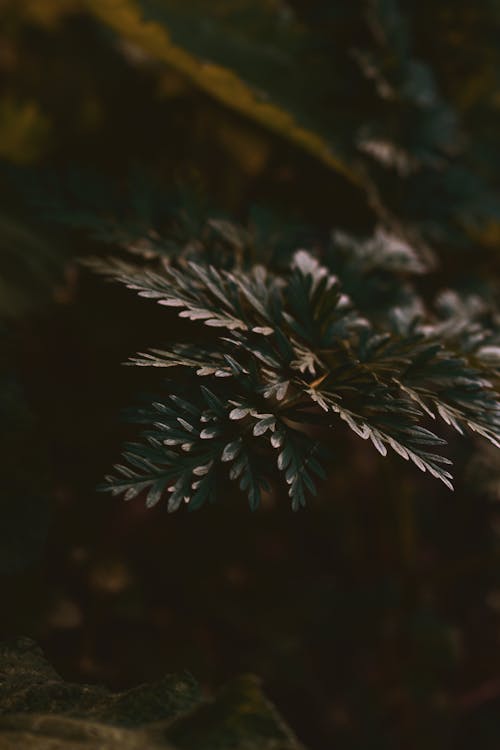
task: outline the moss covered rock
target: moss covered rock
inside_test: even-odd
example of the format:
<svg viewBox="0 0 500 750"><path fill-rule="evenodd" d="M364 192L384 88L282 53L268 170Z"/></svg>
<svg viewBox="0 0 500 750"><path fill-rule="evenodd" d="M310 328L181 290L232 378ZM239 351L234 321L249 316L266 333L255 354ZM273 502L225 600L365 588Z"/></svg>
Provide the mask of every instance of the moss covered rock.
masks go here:
<svg viewBox="0 0 500 750"><path fill-rule="evenodd" d="M299 744L274 707L263 694L258 679L252 676L240 677L225 687L212 699L203 699L193 677L186 675L169 675L157 682L115 694L103 687L66 683L53 669L34 642L26 638L0 645L0 750L104 750L215 750L300 750Z"/></svg>

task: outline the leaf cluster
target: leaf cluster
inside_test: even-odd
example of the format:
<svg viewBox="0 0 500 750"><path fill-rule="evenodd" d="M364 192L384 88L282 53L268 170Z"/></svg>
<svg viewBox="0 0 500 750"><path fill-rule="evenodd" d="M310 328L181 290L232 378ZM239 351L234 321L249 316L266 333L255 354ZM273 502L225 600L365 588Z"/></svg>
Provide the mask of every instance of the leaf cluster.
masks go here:
<svg viewBox="0 0 500 750"><path fill-rule="evenodd" d="M145 265L117 259L91 262L96 269L160 305L178 310L179 317L211 329L202 348L195 342L169 345L137 355L131 363L137 366L182 369L185 389L172 380L167 397L156 399L149 408L134 411L132 419L147 425L142 442L127 445L124 462L108 480L106 488L129 499L145 491L149 507L168 496L168 510L175 510L185 501L192 509L215 497L218 484L227 474L246 494L253 509L278 476L285 480L294 510L304 505L308 493L315 493L318 479L323 479L329 451L342 436L342 422L385 457L390 450L452 488L451 461L438 451L447 442L434 431L441 420L461 434L467 429L500 446L500 407L494 386L498 378L499 350L494 328L468 314L444 311L446 295L441 296L442 315L426 312L423 302L409 284L412 305L387 308L377 321L361 312L330 268L304 249L295 253L284 271L236 262L233 268L218 267L182 254ZM408 275L424 270L415 254L381 231L371 240L349 240L356 248L349 260L361 274L365 262L397 277L405 266Z"/></svg>

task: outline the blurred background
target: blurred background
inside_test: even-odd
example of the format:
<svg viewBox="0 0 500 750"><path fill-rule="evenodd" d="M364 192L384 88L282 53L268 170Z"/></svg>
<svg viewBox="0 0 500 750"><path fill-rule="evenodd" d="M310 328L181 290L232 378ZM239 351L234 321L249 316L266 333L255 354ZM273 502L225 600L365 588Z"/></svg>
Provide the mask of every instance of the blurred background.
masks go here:
<svg viewBox="0 0 500 750"><path fill-rule="evenodd" d="M77 258L110 253L121 232L143 245L179 223L179 243L193 241L207 209L235 218L285 246L291 232L302 239L327 237L333 229L368 237L381 222L416 245L434 271L420 283L427 295L450 284L495 302L500 268L500 2L449 0L101 0L0 0L0 451L0 635L35 637L64 678L124 688L187 668L210 691L243 671L261 675L267 693L310 750L499 748L500 739L500 465L494 451L449 435L457 485L454 494L396 459L384 460L354 437L339 440L327 485L303 512L293 514L285 495L252 514L236 491L196 513L168 515L163 505L151 509L98 494L95 489L131 433L120 413L160 381L157 374L120 366L134 352L187 334L174 315L83 270Z"/></svg>

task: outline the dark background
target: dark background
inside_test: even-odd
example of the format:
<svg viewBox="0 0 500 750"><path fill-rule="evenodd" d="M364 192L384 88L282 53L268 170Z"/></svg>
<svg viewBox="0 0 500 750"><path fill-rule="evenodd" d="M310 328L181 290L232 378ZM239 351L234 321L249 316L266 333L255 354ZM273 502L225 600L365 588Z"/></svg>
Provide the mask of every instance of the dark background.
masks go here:
<svg viewBox="0 0 500 750"><path fill-rule="evenodd" d="M94 276L75 261L78 256L111 252L87 231L50 223L53 190L77 209L80 201L128 221L132 216L145 221L152 206L161 205L162 193L187 186L191 199L245 220L258 205L284 223L369 234L381 217L363 189L283 131L233 107L99 18L92 3L4 0L0 4L0 153L4 160L1 173L0 260L2 323L0 429L2 461L0 581L0 634L6 637L23 634L36 638L63 677L122 688L188 668L208 691L247 670L262 676L265 689L307 747L319 749L422 748L500 747L500 521L495 451L478 453L474 440L450 437L457 491L453 494L395 458L384 460L340 429L329 481L303 512L293 514L284 495L252 514L236 491L225 487L219 503L192 514L168 515L163 505L147 511L139 499L128 504L95 491L130 432L120 412L162 381L156 374L120 366L137 351L186 334L174 315ZM461 163L497 190L496 49L496 3L474 13L464 3L402 4L412 23L414 50L431 62L442 91L460 114L469 148ZM320 133L332 128L347 163L354 149L346 140L353 123L378 114L376 101L354 76L332 92L324 82L343 74L350 47L365 43L361 5L340 22L332 10L343 3L291 3L316 40L303 81L286 91L276 71L277 101L308 112L303 122L321 121ZM442 209L435 247L441 263L427 285L432 288L467 279L472 269L494 284L498 270L497 224L470 205L479 191L470 185ZM427 203L444 199L441 185L433 197L382 178L390 211L424 222ZM248 19L235 18L217 51L229 55L239 46L238 29L253 29ZM181 12L176 39L202 57L202 42ZM474 214L471 248L456 228L452 207ZM143 3L156 23L163 23L160 3ZM330 54L340 55L338 67L320 68ZM251 65L242 48L234 69ZM325 18L330 18L332 38L325 42ZM192 3L192 12L202 19L203 3Z"/></svg>

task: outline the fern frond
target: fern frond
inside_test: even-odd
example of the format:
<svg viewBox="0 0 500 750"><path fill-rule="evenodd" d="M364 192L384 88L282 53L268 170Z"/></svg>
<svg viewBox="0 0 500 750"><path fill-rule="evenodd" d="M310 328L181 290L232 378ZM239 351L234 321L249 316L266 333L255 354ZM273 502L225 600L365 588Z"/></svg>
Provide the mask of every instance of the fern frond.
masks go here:
<svg viewBox="0 0 500 750"><path fill-rule="evenodd" d="M179 259L154 270L116 262L105 264L103 270L125 285L163 305L179 309L180 316L224 331L204 351L187 343L149 352L131 361L142 366L187 368L193 378L202 377L204 385L185 401L173 393L168 404L156 404L148 417L153 429L145 434L147 446L126 455L135 472L123 480L123 467L109 485L111 491L135 493L134 487L147 488L149 505L170 492L169 509L177 509L184 498L193 508L212 498L222 465L229 465L229 477L247 493L251 507L258 506L262 490L273 478L266 455L278 448L277 470L287 482L294 510L304 505L307 495L315 492L315 478L324 474L319 456L342 422L385 457L389 449L452 488L449 460L435 451L446 442L425 425L438 417L462 433L464 426L498 446L500 442L500 403L484 369L472 364L462 351L449 351L443 338L417 320L382 331L358 312L335 276L307 251L297 251L286 273L277 273L258 267L230 271ZM317 440L308 437L311 427L321 433Z"/></svg>

